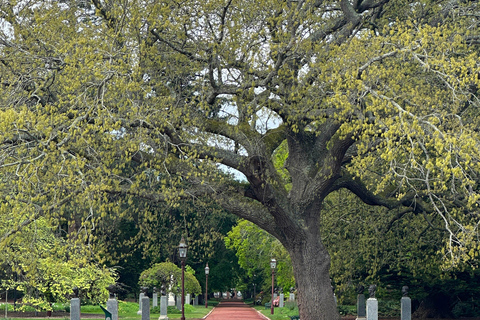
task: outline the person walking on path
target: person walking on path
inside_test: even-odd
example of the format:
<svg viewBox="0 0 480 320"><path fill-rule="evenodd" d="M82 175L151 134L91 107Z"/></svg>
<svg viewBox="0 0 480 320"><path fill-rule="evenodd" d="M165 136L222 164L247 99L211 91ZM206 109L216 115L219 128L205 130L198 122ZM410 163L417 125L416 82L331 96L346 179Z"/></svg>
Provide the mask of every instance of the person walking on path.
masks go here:
<svg viewBox="0 0 480 320"><path fill-rule="evenodd" d="M268 318L264 316L256 310L250 307L241 301L233 301L223 301L215 307L211 313L204 318L206 320L267 320Z"/></svg>

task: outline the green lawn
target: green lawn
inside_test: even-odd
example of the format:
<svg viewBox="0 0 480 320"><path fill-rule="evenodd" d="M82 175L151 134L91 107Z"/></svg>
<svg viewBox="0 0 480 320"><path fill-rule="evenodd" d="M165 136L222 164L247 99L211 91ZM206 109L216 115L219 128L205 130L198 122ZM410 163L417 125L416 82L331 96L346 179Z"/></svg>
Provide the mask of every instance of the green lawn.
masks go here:
<svg viewBox="0 0 480 320"><path fill-rule="evenodd" d="M119 319L124 320L141 320L141 315L137 315L138 309L138 303L131 302L119 301ZM209 313L218 302L216 301L209 302L209 306L207 309L203 304L195 307L188 305L185 308L185 316L186 320L189 320L202 318ZM81 314L99 314L98 319L104 319L104 314L99 305L86 305L81 307ZM181 312L174 307L169 307L168 314L169 319L181 319ZM159 316L159 311L155 312L151 312L150 317L151 320L158 320ZM30 320L32 319L20 318L6 318L9 320ZM0 312L0 318L4 318L4 312ZM67 313L65 319L69 319L69 314ZM64 308L56 308L59 310L64 310Z"/></svg>
<svg viewBox="0 0 480 320"><path fill-rule="evenodd" d="M140 320L142 316L137 314L138 310L138 303L130 302L119 301L119 319L124 320ZM185 305L185 319L195 319L202 318L212 310L213 306L209 303L209 308L205 308L204 304L195 307L190 305ZM181 319L181 312L174 307L168 307L168 319ZM81 311L83 313L99 313L103 314L100 308L97 309L93 308L84 308L87 307L94 307L92 306L82 306ZM154 311L150 313L150 320L158 320L159 316L158 306Z"/></svg>
<svg viewBox="0 0 480 320"><path fill-rule="evenodd" d="M281 308L277 307L274 308L274 313L272 316L271 312L271 308L267 309L266 310L264 306L256 306L255 309L259 310L262 314L268 317L269 319L274 320L290 320L290 316L297 315L299 314L298 307L293 308L285 307Z"/></svg>

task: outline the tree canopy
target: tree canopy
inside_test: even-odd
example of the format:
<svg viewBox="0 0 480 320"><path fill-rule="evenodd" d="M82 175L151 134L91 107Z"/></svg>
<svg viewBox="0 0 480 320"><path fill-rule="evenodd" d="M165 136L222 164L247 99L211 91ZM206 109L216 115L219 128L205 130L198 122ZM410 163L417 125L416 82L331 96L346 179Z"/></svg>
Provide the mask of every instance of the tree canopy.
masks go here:
<svg viewBox="0 0 480 320"><path fill-rule="evenodd" d="M321 239L322 209L326 196L339 189L349 189L367 204L399 210L398 214L426 215L426 223L440 223L449 232L444 242L445 254L452 266L475 262L478 249L478 190L479 154L478 111L479 62L478 5L477 1L301 0L236 1L232 0L140 1L93 0L89 1L12 1L0 3L3 28L0 32L0 215L15 222L0 238L1 245L8 245L14 235L41 217L71 226L76 245L101 248L92 235L106 216L122 216L119 198L132 207L135 199L167 203L174 207L185 198L200 203L205 195L235 215L253 222L277 238L289 252L298 288L302 320L338 318L330 286L330 258ZM226 166L239 172L247 182L239 183L221 171ZM287 148L281 170L276 151L281 147Z"/></svg>

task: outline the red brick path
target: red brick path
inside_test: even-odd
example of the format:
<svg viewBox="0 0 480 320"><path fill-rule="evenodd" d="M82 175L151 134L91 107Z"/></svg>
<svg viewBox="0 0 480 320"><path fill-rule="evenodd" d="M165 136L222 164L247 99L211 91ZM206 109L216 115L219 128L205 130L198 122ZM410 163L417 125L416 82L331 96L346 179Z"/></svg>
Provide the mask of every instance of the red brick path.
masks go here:
<svg viewBox="0 0 480 320"><path fill-rule="evenodd" d="M223 301L215 307L211 313L204 319L207 320L266 320L267 318L262 315L254 309L250 307L241 301L229 300L231 301Z"/></svg>

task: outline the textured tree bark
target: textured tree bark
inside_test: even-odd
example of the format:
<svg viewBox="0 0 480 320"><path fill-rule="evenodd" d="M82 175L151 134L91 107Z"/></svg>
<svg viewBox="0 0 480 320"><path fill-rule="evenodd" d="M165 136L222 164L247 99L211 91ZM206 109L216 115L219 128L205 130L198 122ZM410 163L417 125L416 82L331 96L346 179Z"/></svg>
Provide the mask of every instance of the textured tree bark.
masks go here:
<svg viewBox="0 0 480 320"><path fill-rule="evenodd" d="M302 289L297 292L300 317L303 320L335 320L341 318L337 310L331 286L331 281L329 276L330 262L330 256L321 242L318 233L310 236L307 232L307 238L297 242L287 249L290 254L293 266L297 287Z"/></svg>

